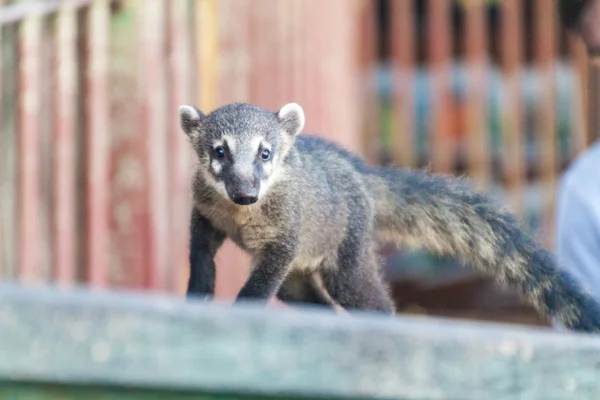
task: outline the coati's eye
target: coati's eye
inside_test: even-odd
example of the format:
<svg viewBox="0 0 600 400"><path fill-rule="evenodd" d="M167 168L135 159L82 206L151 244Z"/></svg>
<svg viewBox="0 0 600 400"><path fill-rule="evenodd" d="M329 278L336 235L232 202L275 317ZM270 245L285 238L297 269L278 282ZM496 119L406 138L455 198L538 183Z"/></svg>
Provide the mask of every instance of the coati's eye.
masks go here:
<svg viewBox="0 0 600 400"><path fill-rule="evenodd" d="M270 151L268 149L264 149L261 154L261 158L266 161L267 159L268 161L271 155Z"/></svg>
<svg viewBox="0 0 600 400"><path fill-rule="evenodd" d="M223 147L221 146L217 146L219 147L216 147L214 151L215 151L215 157L219 159L221 159L225 157L225 151Z"/></svg>

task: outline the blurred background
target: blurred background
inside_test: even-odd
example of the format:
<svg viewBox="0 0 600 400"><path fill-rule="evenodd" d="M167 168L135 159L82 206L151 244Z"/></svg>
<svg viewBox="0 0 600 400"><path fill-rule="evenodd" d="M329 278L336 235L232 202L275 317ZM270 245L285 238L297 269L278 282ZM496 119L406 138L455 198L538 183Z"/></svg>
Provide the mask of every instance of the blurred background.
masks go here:
<svg viewBox="0 0 600 400"><path fill-rule="evenodd" d="M83 285L99 289L120 288L164 291L184 295L188 274L188 240L189 186L195 158L178 124L177 109L180 104L195 104L206 113L228 102L244 101L275 110L291 100L303 105L307 120L306 131L320 134L364 156L369 163L416 167L471 177L476 186L510 206L524 221L524 228L553 250L556 184L562 170L595 139L586 131L586 52L583 44L560 28L553 0L276 0L0 0L0 279L34 284ZM511 293L506 293L452 259L440 259L422 252L385 248L385 269L400 311L535 324L546 324ZM247 277L249 258L228 241L217 255L217 296L232 299Z"/></svg>

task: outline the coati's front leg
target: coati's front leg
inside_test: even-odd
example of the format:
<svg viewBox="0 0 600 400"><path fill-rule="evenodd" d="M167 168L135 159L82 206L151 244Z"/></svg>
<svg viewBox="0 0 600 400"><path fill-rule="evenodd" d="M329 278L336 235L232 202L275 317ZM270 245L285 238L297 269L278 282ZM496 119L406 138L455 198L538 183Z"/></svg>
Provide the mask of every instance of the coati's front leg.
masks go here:
<svg viewBox="0 0 600 400"><path fill-rule="evenodd" d="M296 238L291 235L285 238L280 238L275 242L270 243L264 246L253 262L253 268L247 281L239 293L236 301L248 299L266 300L276 295L291 270L291 264L296 254Z"/></svg>
<svg viewBox="0 0 600 400"><path fill-rule="evenodd" d="M214 295L215 281L215 267L214 258L217 251L223 243L226 237L225 233L215 229L208 219L201 215L197 208L192 209L190 223L190 250L189 254L190 270L190 277L188 283L187 296L210 295Z"/></svg>

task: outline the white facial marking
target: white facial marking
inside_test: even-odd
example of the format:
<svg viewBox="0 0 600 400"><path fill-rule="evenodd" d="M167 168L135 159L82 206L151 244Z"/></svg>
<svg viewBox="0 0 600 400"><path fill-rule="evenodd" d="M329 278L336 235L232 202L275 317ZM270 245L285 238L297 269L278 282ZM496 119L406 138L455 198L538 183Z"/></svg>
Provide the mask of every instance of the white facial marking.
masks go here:
<svg viewBox="0 0 600 400"><path fill-rule="evenodd" d="M257 153L260 146L263 140L263 137L259 136L252 138L251 143L251 149L255 155Z"/></svg>
<svg viewBox="0 0 600 400"><path fill-rule="evenodd" d="M229 151L233 154L235 154L236 148L236 142L235 137L229 134L224 134L223 133L222 138L227 144Z"/></svg>
<svg viewBox="0 0 600 400"><path fill-rule="evenodd" d="M218 175L219 174L220 174L222 167L219 161L215 159L211 162L211 167L214 173Z"/></svg>
<svg viewBox="0 0 600 400"><path fill-rule="evenodd" d="M220 194L225 198L229 198L227 191L223 182L220 182L214 179L214 178L208 171L202 170L202 173L203 177L208 184Z"/></svg>
<svg viewBox="0 0 600 400"><path fill-rule="evenodd" d="M259 198L262 198L267 192L273 184L277 182L280 178L283 172L284 166L282 165L276 165L276 158L274 158L272 162L267 166L265 166L268 177L261 182L259 193Z"/></svg>

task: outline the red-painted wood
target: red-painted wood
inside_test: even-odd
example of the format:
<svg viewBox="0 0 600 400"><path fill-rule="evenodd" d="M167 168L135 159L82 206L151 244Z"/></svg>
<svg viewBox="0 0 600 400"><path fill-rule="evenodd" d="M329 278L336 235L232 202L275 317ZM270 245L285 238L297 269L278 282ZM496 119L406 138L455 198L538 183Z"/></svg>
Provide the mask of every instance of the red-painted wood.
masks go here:
<svg viewBox="0 0 600 400"><path fill-rule="evenodd" d="M556 50L556 3L551 0L535 0L534 32L535 39L535 54L536 64L541 74L540 97L541 103L537 110L535 127L536 145L538 152L537 166L543 188L549 194L542 206L542 224L541 231L542 239L546 246L553 248L554 237L553 233L555 209L555 200L557 172L557 138L555 124L555 79L554 75Z"/></svg>
<svg viewBox="0 0 600 400"><path fill-rule="evenodd" d="M452 28L450 22L450 0L428 0L427 38L429 54L429 65L431 74L431 88L430 92L431 106L431 113L429 119L430 158L434 169L438 172L449 173L453 171L456 150L455 141L453 137L453 128L455 116L452 98L451 77L452 57L451 48Z"/></svg>
<svg viewBox="0 0 600 400"><path fill-rule="evenodd" d="M465 122L466 158L469 176L480 189L488 188L491 183L490 133L488 129L487 86L488 57L487 18L487 3L483 0L473 0L464 4L465 16L465 33L464 37L467 78L465 113Z"/></svg>
<svg viewBox="0 0 600 400"><path fill-rule="evenodd" d="M501 119L504 142L503 157L503 169L508 197L512 207L517 213L522 213L524 207L522 188L525 178L524 148L523 137L523 114L521 104L523 45L522 28L523 24L522 15L522 0L505 0L502 4L501 15L500 56L506 81L503 88L502 105L503 114Z"/></svg>
<svg viewBox="0 0 600 400"><path fill-rule="evenodd" d="M576 89L579 94L574 100L571 105L571 123L573 124L570 153L571 160L573 160L583 152L584 152L589 142L589 132L585 122L589 120L588 100L588 85L589 59L586 47L581 37L572 34L568 36L569 51L575 68L577 73L578 84Z"/></svg>
<svg viewBox="0 0 600 400"><path fill-rule="evenodd" d="M0 278L3 278L7 274L9 267L9 254L10 250L7 245L7 240L6 238L8 234L5 232L7 224L2 220L6 214L5 208L5 204L0 203ZM6 90L3 85L4 70L3 57L3 51L0 51L0 124L2 123L4 116L4 91ZM0 185L4 184L5 167L0 161ZM1 146L5 146L2 135L0 135L0 155L4 155ZM0 201L5 202L5 195L2 190L0 193ZM3 44L2 33L2 29L0 24L0 44ZM0 0L0 8L4 7L5 3L5 0ZM4 126L0 125L0 127L4 128Z"/></svg>
<svg viewBox="0 0 600 400"><path fill-rule="evenodd" d="M315 7L314 0L300 2L297 9L299 20L314 21L314 23L303 24L304 34L300 40L303 47L299 48L296 55L303 61L299 63L299 69L297 73L297 85L295 89L303 102L303 106L306 110L307 115L306 124L306 131L317 133L324 136L328 135L323 123L324 117L323 102L326 95L323 90L324 86L323 71L325 67L329 62L330 53L323 53L323 48L327 47L328 37L323 36L323 24L325 19L331 17L329 11L332 2L321 2L320 7ZM335 29L336 21L334 17L327 21L327 26L330 30L330 35Z"/></svg>
<svg viewBox="0 0 600 400"><path fill-rule="evenodd" d="M19 181L18 202L18 277L23 282L29 282L39 279L38 270L40 247L40 226L39 222L40 204L39 160L40 154L39 137L40 127L39 123L41 84L39 56L41 49L41 19L37 17L28 17L22 22L20 33L20 59L19 80L20 102L18 147L18 177Z"/></svg>
<svg viewBox="0 0 600 400"><path fill-rule="evenodd" d="M392 0L391 5L391 49L394 96L394 122L392 137L392 153L394 162L399 165L410 167L416 165L416 147L413 139L414 131L414 78L415 45L414 2L402 0Z"/></svg>
<svg viewBox="0 0 600 400"><path fill-rule="evenodd" d="M146 141L147 151L147 172L149 215L148 244L149 257L147 268L147 284L150 289L165 289L164 285L167 273L170 242L171 237L168 233L168 206L170 193L168 183L169 175L167 159L167 137L168 127L166 111L166 63L165 57L166 33L165 4L164 0L148 0L140 10L141 24L140 29L140 70L139 75L140 105L141 111L140 116L143 128L141 132Z"/></svg>
<svg viewBox="0 0 600 400"><path fill-rule="evenodd" d="M189 13L191 4L189 0L170 0L169 5L169 102L166 116L169 123L169 191L170 195L169 214L169 232L170 244L168 256L170 263L170 272L166 277L169 289L181 293L185 292L178 286L178 277L182 270L189 270L188 253L188 229L190 206L190 187L193 162L193 153L186 135L182 132L177 115L179 105L193 103L192 83L191 28Z"/></svg>
<svg viewBox="0 0 600 400"><path fill-rule="evenodd" d="M76 209L76 136L77 80L78 66L76 56L76 45L77 31L76 8L66 5L59 13L56 21L57 51L57 82L55 95L56 109L56 116L54 138L54 178L55 182L54 197L54 277L58 284L69 285L75 281Z"/></svg>
<svg viewBox="0 0 600 400"><path fill-rule="evenodd" d="M106 0L96 0L90 8L89 13L87 39L88 69L86 73L87 98L86 107L86 127L85 131L86 141L87 176L86 185L86 223L87 227L86 248L87 283L93 287L98 288L106 287L108 280L107 270L109 258L109 232L108 228L109 206L109 165L110 155L109 151L110 139L108 77L109 49L108 45L109 21L109 6Z"/></svg>
<svg viewBox="0 0 600 400"><path fill-rule="evenodd" d="M111 139L110 154L110 212L109 227L110 245L109 284L113 287L123 287L141 289L146 288L149 255L147 234L149 223L147 184L148 177L145 169L147 154L146 140L139 117L140 89L145 84L140 78L139 72L141 59L140 55L140 14L143 4L137 1L124 1L114 17L117 22L111 25L110 56L110 135Z"/></svg>

